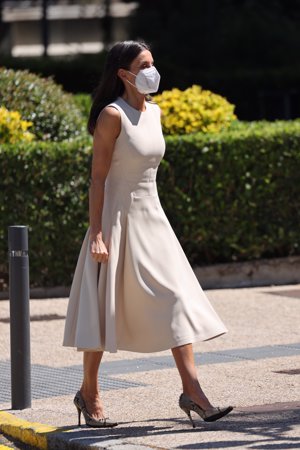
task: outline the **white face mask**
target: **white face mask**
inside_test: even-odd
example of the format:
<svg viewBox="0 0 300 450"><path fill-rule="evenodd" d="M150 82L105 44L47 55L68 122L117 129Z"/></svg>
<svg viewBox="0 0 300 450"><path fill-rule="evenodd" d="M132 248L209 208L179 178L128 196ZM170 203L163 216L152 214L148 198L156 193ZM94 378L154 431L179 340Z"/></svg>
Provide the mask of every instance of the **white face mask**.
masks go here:
<svg viewBox="0 0 300 450"><path fill-rule="evenodd" d="M130 73L136 77L135 80L135 85L134 85L128 80L126 81L130 84L136 87L138 91L142 94L148 94L157 92L159 86L160 80L160 75L156 68L153 65L152 67L146 68L139 71L137 75L136 75L129 71Z"/></svg>

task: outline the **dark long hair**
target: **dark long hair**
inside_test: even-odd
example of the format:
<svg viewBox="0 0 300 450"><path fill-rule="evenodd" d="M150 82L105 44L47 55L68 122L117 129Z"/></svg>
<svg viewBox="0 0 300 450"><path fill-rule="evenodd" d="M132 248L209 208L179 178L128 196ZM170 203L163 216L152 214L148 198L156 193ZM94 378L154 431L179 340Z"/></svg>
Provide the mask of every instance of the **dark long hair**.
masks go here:
<svg viewBox="0 0 300 450"><path fill-rule="evenodd" d="M102 109L110 103L116 100L117 97L122 95L124 91L124 85L117 73L120 68L129 69L132 62L139 54L141 52L145 50L150 50L149 45L142 41L122 41L124 42L119 42L112 47L108 53L101 80L95 92L87 126L89 133L93 135L95 128L97 119Z"/></svg>

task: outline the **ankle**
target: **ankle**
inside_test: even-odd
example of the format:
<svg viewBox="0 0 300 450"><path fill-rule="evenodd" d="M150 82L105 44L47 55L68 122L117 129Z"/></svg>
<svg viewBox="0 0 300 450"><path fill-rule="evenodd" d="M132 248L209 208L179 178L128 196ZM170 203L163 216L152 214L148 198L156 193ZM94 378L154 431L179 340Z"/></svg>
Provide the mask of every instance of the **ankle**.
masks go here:
<svg viewBox="0 0 300 450"><path fill-rule="evenodd" d="M86 386L82 386L80 390L81 393L84 398L89 400L93 400L97 398L98 397L100 397L100 393L98 389L92 388L94 389L87 388Z"/></svg>
<svg viewBox="0 0 300 450"><path fill-rule="evenodd" d="M190 397L194 397L196 394L196 397L199 393L203 393L203 392L198 381L199 380L193 380L186 383L184 383L183 386L183 390L184 394Z"/></svg>
<svg viewBox="0 0 300 450"><path fill-rule="evenodd" d="M206 410L207 409L213 408L213 406L202 390L200 386L187 386L183 387L183 393L202 408Z"/></svg>

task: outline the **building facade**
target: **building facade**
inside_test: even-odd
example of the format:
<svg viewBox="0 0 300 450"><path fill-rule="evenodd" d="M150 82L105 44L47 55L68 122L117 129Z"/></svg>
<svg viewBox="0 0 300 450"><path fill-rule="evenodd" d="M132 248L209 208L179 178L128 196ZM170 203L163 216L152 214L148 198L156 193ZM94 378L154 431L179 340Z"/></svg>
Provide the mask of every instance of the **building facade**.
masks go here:
<svg viewBox="0 0 300 450"><path fill-rule="evenodd" d="M81 53L96 53L102 50L106 44L128 38L127 32L128 18L137 6L137 2L123 2L119 0L24 0L17 1L13 0L0 0L1 15L0 32L0 54L4 54L19 57L48 55L53 56L71 55Z"/></svg>

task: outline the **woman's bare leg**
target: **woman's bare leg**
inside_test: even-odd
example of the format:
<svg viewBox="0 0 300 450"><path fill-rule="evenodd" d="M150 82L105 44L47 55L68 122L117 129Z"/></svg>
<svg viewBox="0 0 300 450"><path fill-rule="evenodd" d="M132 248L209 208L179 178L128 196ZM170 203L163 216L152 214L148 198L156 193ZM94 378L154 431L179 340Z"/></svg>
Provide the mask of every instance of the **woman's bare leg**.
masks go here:
<svg viewBox="0 0 300 450"><path fill-rule="evenodd" d="M177 347L172 349L173 356L175 360L182 382L183 392L189 397L204 410L211 408L212 406L208 399L205 395L202 389L198 380L197 373L194 361L194 355L193 351L192 344L189 344Z"/></svg>
<svg viewBox="0 0 300 450"><path fill-rule="evenodd" d="M85 351L83 357L83 363L84 375L82 385L80 391L85 402L87 410L92 417L99 419L104 417L103 405L100 398L100 394L98 380L98 374L99 366L104 352L91 352Z"/></svg>

